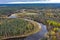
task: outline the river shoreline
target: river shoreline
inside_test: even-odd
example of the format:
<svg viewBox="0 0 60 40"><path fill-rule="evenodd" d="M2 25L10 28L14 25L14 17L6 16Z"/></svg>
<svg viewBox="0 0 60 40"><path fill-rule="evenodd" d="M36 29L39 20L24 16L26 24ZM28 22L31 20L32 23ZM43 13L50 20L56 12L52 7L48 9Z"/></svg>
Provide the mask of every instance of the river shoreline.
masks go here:
<svg viewBox="0 0 60 40"><path fill-rule="evenodd" d="M41 28L42 29L38 32L25 38L22 39L25 40L38 40L44 37L46 36L44 35L48 32L46 27L47 26L41 23L37 23L40 24ZM14 16L10 16L9 18L16 18L15 14ZM21 38L14 38L14 40L18 40L17 39L19 40ZM24 19L27 20L29 19ZM31 20L30 19L30 21L31 21ZM11 40L12 40L12 39L11 38Z"/></svg>

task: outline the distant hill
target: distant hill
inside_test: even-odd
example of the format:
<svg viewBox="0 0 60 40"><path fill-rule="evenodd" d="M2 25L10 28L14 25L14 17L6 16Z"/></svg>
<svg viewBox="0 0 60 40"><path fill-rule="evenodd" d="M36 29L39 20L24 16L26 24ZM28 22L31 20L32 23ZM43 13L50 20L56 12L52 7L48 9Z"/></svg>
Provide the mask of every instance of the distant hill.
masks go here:
<svg viewBox="0 0 60 40"><path fill-rule="evenodd" d="M20 7L18 6L23 7L29 7L27 6L32 7L48 7L57 8L58 7L59 8L60 7L60 3L47 3L49 4L45 3L35 3L31 4L0 4L0 7Z"/></svg>

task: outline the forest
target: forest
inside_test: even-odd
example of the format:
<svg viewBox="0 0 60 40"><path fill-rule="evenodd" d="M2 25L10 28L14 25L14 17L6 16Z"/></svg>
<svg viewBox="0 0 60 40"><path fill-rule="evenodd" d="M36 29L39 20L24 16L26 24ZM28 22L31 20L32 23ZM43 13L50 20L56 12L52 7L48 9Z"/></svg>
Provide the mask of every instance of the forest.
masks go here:
<svg viewBox="0 0 60 40"><path fill-rule="evenodd" d="M16 14L17 15L17 18L24 18L24 19L29 19L30 20L36 21L36 22L41 23L43 24L46 25L48 32L46 36L45 39L44 38L42 40L46 40L47 39L47 40L60 40L60 8L55 8L55 9L54 8L48 8L46 9L46 8L41 8L42 9L34 8L33 10L32 8L28 8L27 10L26 8L13 8L13 7L5 7L0 9L0 14L1 16L0 17L2 17L2 18L6 18L12 15L12 14ZM19 21L20 19L19 20L15 19L15 21L12 21L12 24L16 24L16 25L12 25L12 26L16 26L19 27L19 26L25 26L25 27L28 27L26 30L29 30L27 32L29 32L32 29L33 30L32 26L34 25L30 24L28 22L21 20L21 23L23 23L23 25L20 25L18 24L17 26L16 21ZM8 28L9 24L11 25L11 23L8 21L8 22L6 22L7 20L4 19L4 20L3 20L2 21L0 20L0 30L1 30L1 28L5 28L6 23L8 24L7 27ZM16 31L12 30L12 32L10 33L15 34L15 32L17 32L17 31L19 32L18 30L16 30L16 28L14 28L14 27L12 28L12 27L10 27L12 29L14 28ZM0 32L0 35L4 35L5 33L3 34L3 30L2 30L2 33ZM11 31L11 30L8 29L8 31L5 30L6 32ZM30 14L35 13L36 14L30 15ZM9 21L14 20L14 19L12 19ZM29 15L26 14L30 13ZM22 30L25 29L24 27ZM21 32L22 35L23 31ZM1 25L1 22L2 22L2 25ZM21 29L18 28L19 30ZM23 22L25 22L24 24ZM28 26L28 25L30 25ZM29 26L31 26L29 27ZM19 22L18 22L19 23ZM3 27L2 27L3 26ZM31 28L30 27L31 27ZM29 28L30 28L30 29ZM24 30L25 31L25 30ZM14 31L14 32L13 31ZM9 34L9 33L8 33ZM19 33L18 34L19 34Z"/></svg>
<svg viewBox="0 0 60 40"><path fill-rule="evenodd" d="M30 35L28 34L32 34L38 31L39 30L38 26L37 28L35 27L39 25L35 25L37 24L35 22L34 24L28 21L21 18L15 18L17 19L13 18L0 18L0 40L2 38L3 39L7 37L16 37L14 36L20 37L24 37Z"/></svg>

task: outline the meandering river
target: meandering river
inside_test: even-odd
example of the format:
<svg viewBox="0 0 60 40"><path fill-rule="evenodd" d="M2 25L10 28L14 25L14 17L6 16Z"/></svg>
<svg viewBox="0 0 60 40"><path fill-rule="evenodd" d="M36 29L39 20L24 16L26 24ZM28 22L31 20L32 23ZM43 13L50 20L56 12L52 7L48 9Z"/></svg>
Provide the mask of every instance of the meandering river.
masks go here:
<svg viewBox="0 0 60 40"><path fill-rule="evenodd" d="M38 40L44 37L46 35L44 34L48 32L46 28L46 25L41 24L43 23L38 23L41 25L41 30L37 33L29 36L24 39L25 40ZM8 18L16 18L16 16L11 16ZM17 40L16 38L15 40Z"/></svg>

